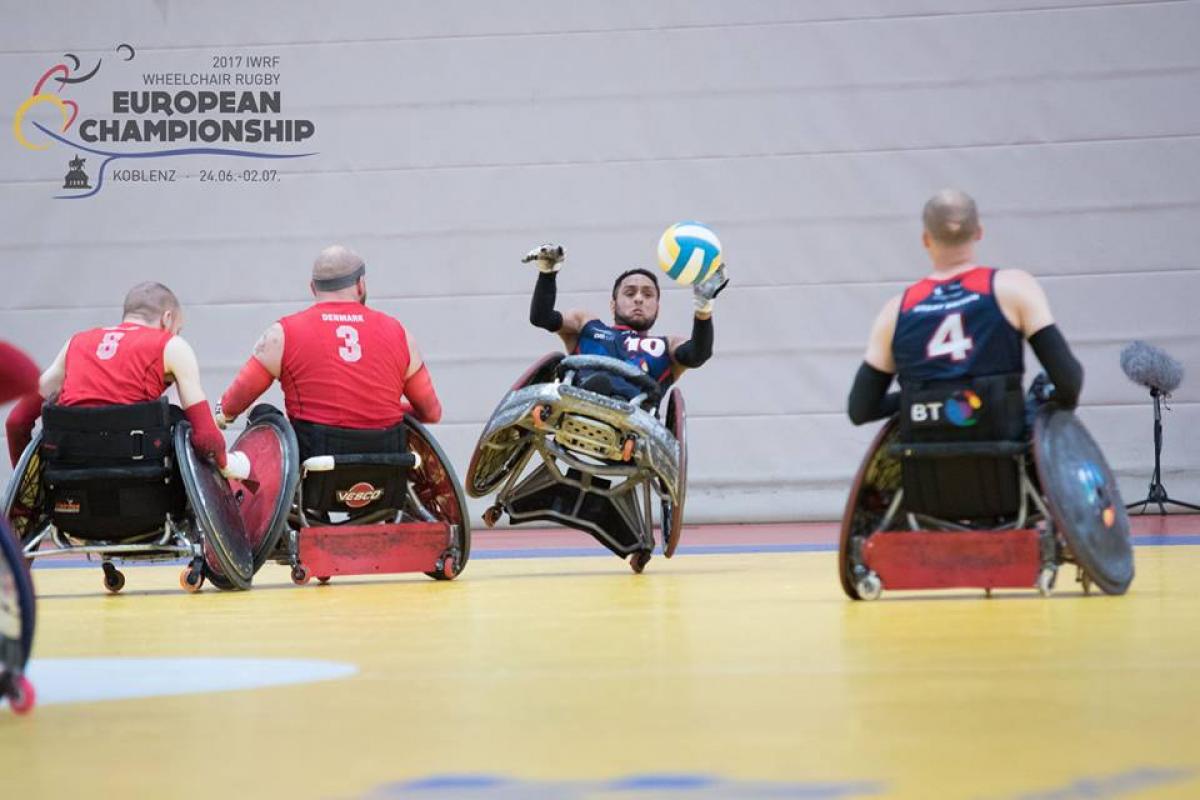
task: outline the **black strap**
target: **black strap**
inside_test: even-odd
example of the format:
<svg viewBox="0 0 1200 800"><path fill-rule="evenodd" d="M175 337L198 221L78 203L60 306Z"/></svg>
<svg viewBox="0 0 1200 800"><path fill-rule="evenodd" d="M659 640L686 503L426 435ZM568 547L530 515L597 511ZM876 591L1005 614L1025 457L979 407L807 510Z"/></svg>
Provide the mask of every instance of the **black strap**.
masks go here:
<svg viewBox="0 0 1200 800"><path fill-rule="evenodd" d="M365 276L365 263L350 273L339 277L322 279L314 279L312 281L314 288L320 291L334 291L354 285L360 277Z"/></svg>

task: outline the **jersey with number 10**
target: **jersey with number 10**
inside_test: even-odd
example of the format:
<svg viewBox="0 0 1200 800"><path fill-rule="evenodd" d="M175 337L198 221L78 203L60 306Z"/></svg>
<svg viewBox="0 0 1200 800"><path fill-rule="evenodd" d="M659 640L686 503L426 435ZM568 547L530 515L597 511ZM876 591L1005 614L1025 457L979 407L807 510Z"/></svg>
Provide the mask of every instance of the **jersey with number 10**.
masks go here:
<svg viewBox="0 0 1200 800"><path fill-rule="evenodd" d="M398 320L353 301L319 302L304 311L280 319L285 339L280 376L288 418L325 425L356 429L374 429L390 427L404 419L401 402L409 360L406 330Z"/></svg>
<svg viewBox="0 0 1200 800"><path fill-rule="evenodd" d="M672 363L667 337L649 337L625 325L608 325L597 318L587 322L581 330L575 352L579 354L607 356L623 361L637 368L662 385L664 391L673 381ZM614 376L612 380L617 394L629 398L636 396L640 390L629 382Z"/></svg>
<svg viewBox="0 0 1200 800"><path fill-rule="evenodd" d="M906 289L903 295L892 343L893 355L901 385L1000 374L1023 373L1023 336L1006 319L994 295L995 269L978 267L945 280L924 279Z"/></svg>

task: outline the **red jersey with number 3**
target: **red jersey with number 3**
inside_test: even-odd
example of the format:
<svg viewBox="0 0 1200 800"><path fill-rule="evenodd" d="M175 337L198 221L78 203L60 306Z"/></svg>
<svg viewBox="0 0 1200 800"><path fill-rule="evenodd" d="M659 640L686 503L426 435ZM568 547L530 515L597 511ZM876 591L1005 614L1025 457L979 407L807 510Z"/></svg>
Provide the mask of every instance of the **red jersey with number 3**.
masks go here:
<svg viewBox="0 0 1200 800"><path fill-rule="evenodd" d="M280 320L285 336L280 378L288 417L319 424L356 429L375 429L393 426L403 420L401 401L410 360L406 331L398 320L354 301L319 302L308 309Z"/></svg>
<svg viewBox="0 0 1200 800"><path fill-rule="evenodd" d="M64 383L57 403L67 406L92 406L136 403L156 400L166 390L164 348L173 335L170 331L132 323L123 323L116 326L92 329L73 336L67 347Z"/></svg>
<svg viewBox="0 0 1200 800"><path fill-rule="evenodd" d="M977 267L942 281L928 277L909 287L903 294L892 343L893 354L899 380L903 384L950 380L998 374L1023 373L1023 336L1007 321L994 294L995 269Z"/></svg>

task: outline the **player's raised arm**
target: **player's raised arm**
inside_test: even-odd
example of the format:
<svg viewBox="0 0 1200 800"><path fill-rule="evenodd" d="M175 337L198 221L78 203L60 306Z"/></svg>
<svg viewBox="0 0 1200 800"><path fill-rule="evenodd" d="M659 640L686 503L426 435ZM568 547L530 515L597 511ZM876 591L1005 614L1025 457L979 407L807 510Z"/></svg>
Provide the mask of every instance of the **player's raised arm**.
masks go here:
<svg viewBox="0 0 1200 800"><path fill-rule="evenodd" d="M522 259L522 263L535 263L539 272L530 307L530 322L535 326L557 334L562 338L568 351L574 350L580 332L591 316L585 310L572 310L561 312L555 310L556 296L556 277L565 260L565 250L561 245L545 244L531 251Z"/></svg>

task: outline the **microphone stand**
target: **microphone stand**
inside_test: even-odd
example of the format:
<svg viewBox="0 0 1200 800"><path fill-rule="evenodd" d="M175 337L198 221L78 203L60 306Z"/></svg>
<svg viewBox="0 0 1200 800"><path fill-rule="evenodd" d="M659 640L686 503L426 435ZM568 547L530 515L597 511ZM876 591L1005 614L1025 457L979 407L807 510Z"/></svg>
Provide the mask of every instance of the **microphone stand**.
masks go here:
<svg viewBox="0 0 1200 800"><path fill-rule="evenodd" d="M1150 394L1154 402L1154 453L1155 459L1153 475L1149 487L1148 495L1145 499L1128 504L1126 508L1131 509L1135 506L1141 506L1138 514L1145 513L1148 506L1153 503L1159 507L1160 515L1166 515L1166 510L1164 504L1174 505L1200 512L1200 505L1171 499L1161 481L1161 453L1163 444L1161 408L1163 394L1157 387L1150 387Z"/></svg>

